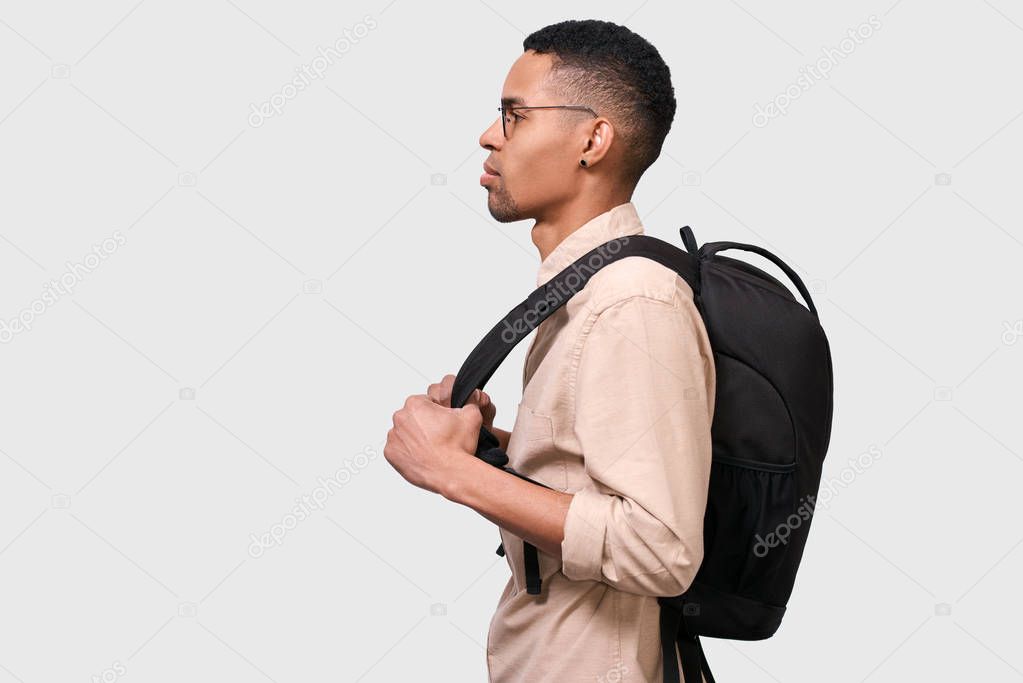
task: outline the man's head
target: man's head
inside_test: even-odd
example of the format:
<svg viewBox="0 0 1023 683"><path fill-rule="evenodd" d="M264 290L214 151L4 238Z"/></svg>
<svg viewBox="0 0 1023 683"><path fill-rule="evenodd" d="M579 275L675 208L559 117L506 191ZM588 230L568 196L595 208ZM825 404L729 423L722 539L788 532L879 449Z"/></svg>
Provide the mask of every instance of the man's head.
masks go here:
<svg viewBox="0 0 1023 683"><path fill-rule="evenodd" d="M503 87L502 102L506 107L507 139L499 117L480 137L480 144L492 153L485 163L500 174L484 181L489 193L488 207L494 218L503 223L541 216L583 192L612 192L630 197L641 175L657 159L675 114L676 104L668 67L652 44L625 27L601 20L573 20L547 26L529 35L523 42L524 52L511 67ZM516 107L547 107L573 104L593 111L560 108L515 110Z"/></svg>

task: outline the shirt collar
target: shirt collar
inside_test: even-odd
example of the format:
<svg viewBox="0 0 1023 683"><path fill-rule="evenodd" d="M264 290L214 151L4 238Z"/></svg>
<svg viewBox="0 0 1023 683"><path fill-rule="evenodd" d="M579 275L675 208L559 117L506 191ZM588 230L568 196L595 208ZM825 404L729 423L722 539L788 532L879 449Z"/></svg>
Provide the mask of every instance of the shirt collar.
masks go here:
<svg viewBox="0 0 1023 683"><path fill-rule="evenodd" d="M643 234L643 226L633 203L629 201L618 205L586 222L563 239L540 264L537 280L537 287L542 286L584 254L606 242L619 237Z"/></svg>

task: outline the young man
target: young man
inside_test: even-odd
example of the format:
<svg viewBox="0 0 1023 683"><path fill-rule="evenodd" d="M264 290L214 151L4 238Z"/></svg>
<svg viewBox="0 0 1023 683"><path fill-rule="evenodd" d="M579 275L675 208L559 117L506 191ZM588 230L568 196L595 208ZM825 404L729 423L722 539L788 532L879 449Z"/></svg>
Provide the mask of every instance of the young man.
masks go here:
<svg viewBox="0 0 1023 683"><path fill-rule="evenodd" d="M491 682L661 681L658 596L675 596L687 590L703 559L703 523L710 473L715 371L711 346L688 284L671 269L644 258L626 258L604 267L560 309L538 327L527 354L523 375L523 395L511 433L492 426L496 410L485 393L476 391L465 408L450 409L451 374L396 412L384 452L388 461L411 483L470 507L498 525L511 572L488 632L487 659ZM543 28L528 37L503 86L502 116L481 135L480 145L490 152L480 182L487 189L490 214L501 223L533 218L532 239L540 254L538 287L593 248L615 238L644 233L631 197L640 176L657 158L677 108L667 66L650 43L624 27L601 21L568 21ZM474 458L481 423L497 435L513 469L552 488L537 486ZM522 542L538 548L542 595L526 592Z"/></svg>

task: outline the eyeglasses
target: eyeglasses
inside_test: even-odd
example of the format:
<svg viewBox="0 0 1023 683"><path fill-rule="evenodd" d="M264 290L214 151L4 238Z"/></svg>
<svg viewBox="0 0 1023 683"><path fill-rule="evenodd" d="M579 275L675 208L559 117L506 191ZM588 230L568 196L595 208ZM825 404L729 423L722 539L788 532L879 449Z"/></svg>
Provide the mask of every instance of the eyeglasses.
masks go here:
<svg viewBox="0 0 1023 683"><path fill-rule="evenodd" d="M527 106L507 107L503 105L497 109L501 112L502 127L503 133L506 139L510 138L511 133L513 132L516 121L521 118L525 118L512 113L520 110L543 109L565 109L587 111L591 113L595 118L598 114L588 106L580 105L560 105L538 106Z"/></svg>

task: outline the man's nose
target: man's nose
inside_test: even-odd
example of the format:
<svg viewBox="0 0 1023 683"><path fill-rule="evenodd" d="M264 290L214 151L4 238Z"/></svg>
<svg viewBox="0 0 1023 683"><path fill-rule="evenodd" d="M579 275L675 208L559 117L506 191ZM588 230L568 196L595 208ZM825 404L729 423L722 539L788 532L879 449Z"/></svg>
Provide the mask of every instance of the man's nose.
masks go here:
<svg viewBox="0 0 1023 683"><path fill-rule="evenodd" d="M504 141L503 130L501 126L500 115L498 115L493 123L483 133L478 140L481 147L492 150L499 149Z"/></svg>

